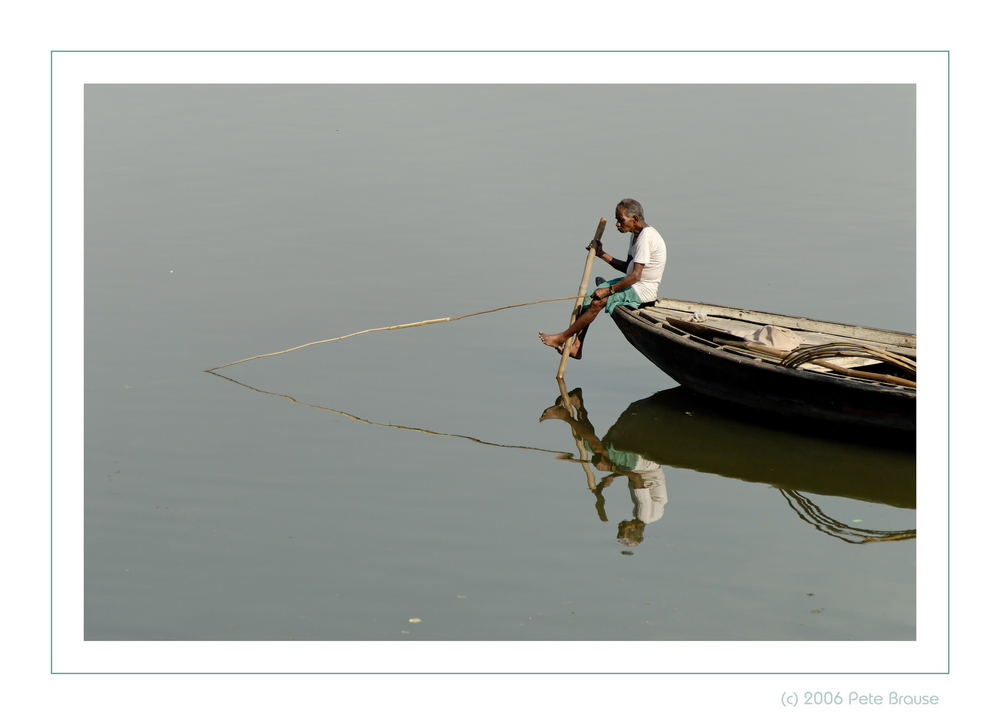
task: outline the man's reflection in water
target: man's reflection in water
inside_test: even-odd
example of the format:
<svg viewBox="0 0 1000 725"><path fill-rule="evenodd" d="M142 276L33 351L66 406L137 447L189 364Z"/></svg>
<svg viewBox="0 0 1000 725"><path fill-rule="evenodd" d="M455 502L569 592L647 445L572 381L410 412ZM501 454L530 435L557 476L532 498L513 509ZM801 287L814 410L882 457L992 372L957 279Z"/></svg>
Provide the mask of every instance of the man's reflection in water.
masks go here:
<svg viewBox="0 0 1000 725"><path fill-rule="evenodd" d="M645 526L662 518L667 499L665 472L658 463L646 459L634 452L621 451L598 437L585 409L580 387L570 392L562 394L556 399L556 403L543 411L539 421L554 419L562 420L569 424L575 437L593 454L590 463L599 471L609 473L591 487L598 500L597 507L601 520L605 521L603 492L617 477L625 477L628 481L629 493L633 503L633 518L619 523L617 536L619 543L629 547L637 546L643 539Z"/></svg>

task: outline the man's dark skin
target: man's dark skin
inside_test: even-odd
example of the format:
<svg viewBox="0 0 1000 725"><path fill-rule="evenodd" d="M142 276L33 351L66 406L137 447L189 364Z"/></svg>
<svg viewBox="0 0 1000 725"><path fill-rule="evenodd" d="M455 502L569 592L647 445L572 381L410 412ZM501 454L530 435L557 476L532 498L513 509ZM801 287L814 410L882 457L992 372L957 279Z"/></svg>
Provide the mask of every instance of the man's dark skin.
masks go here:
<svg viewBox="0 0 1000 725"><path fill-rule="evenodd" d="M597 499L597 512L602 521L607 521L603 490L609 486L616 477L624 475L628 478L630 488L643 488L642 478L630 470L617 468L611 461L611 457L604 443L597 435L584 407L581 390L578 388L557 399L556 403L543 411L539 421L554 419L562 420L570 425L575 437L585 442L594 454L592 463L599 471L607 471L610 475L604 476L593 491ZM630 547L638 545L643 539L645 523L636 518L620 522L617 537L619 542ZM576 419L563 404L563 400L567 401L571 407L577 411Z"/></svg>
<svg viewBox="0 0 1000 725"><path fill-rule="evenodd" d="M644 265L636 263L631 273L615 284L613 288L599 288L591 295L592 302L569 328L559 333L552 334L538 333L540 340L545 344L561 352L563 345L576 334L576 339L570 351L570 356L576 359L581 359L583 342L589 326L606 305L606 300L614 293L628 288L640 280ZM628 215L620 205L615 210L616 226L620 233L638 233L648 225L642 219ZM604 252L602 243L598 240L592 240L585 249L594 249L596 257L607 263L619 272L627 273L628 260L620 260Z"/></svg>

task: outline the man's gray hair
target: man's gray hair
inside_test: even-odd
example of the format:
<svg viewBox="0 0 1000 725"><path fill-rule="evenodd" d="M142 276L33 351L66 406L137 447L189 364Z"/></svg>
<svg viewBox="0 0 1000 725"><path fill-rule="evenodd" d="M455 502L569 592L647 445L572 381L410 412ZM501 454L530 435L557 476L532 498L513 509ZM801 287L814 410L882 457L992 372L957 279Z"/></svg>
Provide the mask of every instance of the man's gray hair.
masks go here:
<svg viewBox="0 0 1000 725"><path fill-rule="evenodd" d="M636 199L627 198L620 201L616 207L616 208L620 208L629 216L644 222L644 214L642 206Z"/></svg>

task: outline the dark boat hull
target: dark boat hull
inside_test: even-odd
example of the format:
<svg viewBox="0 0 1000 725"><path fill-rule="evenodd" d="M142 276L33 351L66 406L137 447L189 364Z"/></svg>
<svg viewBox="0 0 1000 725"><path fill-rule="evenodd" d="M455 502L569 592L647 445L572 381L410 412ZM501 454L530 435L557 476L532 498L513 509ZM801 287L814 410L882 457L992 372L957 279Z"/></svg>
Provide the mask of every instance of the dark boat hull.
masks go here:
<svg viewBox="0 0 1000 725"><path fill-rule="evenodd" d="M910 433L916 430L916 391L871 384L865 381L788 368L743 356L728 354L712 344L662 326L643 318L638 311L620 307L611 316L627 340L648 359L682 386L715 399L761 411L769 416L812 420L830 424L843 424Z"/></svg>
<svg viewBox="0 0 1000 725"><path fill-rule="evenodd" d="M733 410L684 387L673 387L632 403L608 430L603 440L621 451L632 451L649 460L672 467L700 471L731 479L767 484L790 491L856 499L908 509L916 508L916 461L913 446L886 446L867 437L812 435L805 426L767 426L755 424L750 416L733 414Z"/></svg>

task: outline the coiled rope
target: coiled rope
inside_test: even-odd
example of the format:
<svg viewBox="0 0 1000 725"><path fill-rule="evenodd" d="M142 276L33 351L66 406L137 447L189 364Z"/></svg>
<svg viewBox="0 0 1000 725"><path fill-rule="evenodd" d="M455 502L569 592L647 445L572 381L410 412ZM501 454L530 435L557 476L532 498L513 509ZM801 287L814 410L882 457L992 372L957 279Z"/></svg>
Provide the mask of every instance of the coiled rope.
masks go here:
<svg viewBox="0 0 1000 725"><path fill-rule="evenodd" d="M830 343L821 345L810 346L790 353L781 361L782 366L795 368L818 359L837 357L862 357L882 361L903 369L911 373L916 373L916 364L913 360L891 352L853 343Z"/></svg>

